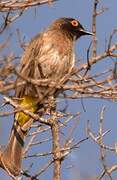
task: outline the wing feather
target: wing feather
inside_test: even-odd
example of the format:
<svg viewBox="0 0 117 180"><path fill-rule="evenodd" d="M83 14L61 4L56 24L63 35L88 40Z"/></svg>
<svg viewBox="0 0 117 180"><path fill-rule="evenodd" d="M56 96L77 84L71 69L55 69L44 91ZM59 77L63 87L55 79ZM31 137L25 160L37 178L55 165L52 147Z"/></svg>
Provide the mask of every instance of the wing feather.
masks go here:
<svg viewBox="0 0 117 180"><path fill-rule="evenodd" d="M34 85L28 82L26 82L26 83L19 86L18 87L18 83L20 83L24 81L24 79L29 78L38 78L39 80L40 76L40 73L38 69L38 73L36 72L37 70L37 60L36 62L37 56L39 60L40 54L40 48L42 44L42 36L43 35L39 34L33 38L27 47L21 61L21 66L19 72L19 74L22 76L17 77L16 82L15 97L16 97L20 98L26 95L28 95L30 96L34 95L36 90ZM39 74L38 75L38 77L35 77L35 74Z"/></svg>

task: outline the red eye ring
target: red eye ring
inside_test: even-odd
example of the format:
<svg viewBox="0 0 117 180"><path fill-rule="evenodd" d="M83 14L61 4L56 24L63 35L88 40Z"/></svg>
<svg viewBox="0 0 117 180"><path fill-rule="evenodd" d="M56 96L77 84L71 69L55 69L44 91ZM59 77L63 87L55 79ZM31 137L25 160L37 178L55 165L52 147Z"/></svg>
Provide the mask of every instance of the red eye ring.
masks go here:
<svg viewBox="0 0 117 180"><path fill-rule="evenodd" d="M77 20L72 20L71 22L72 26L73 26L77 27L79 23L78 22Z"/></svg>

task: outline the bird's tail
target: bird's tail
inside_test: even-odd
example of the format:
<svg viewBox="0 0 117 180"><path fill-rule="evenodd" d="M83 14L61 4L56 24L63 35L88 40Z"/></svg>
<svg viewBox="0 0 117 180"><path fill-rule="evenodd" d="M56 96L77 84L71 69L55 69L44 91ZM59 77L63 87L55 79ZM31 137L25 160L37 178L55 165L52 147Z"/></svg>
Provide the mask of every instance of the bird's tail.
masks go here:
<svg viewBox="0 0 117 180"><path fill-rule="evenodd" d="M8 143L8 144L3 152L2 157L2 163L3 167L7 172L12 174L15 176L19 175L19 174L21 170L21 164L23 156L24 143L27 132L33 121L28 115L20 111L15 114L15 118L11 132L10 137ZM26 96L20 101L20 107L25 109L29 111L30 112L35 112L37 108L35 104L36 104L34 98ZM24 130L25 128L25 132Z"/></svg>

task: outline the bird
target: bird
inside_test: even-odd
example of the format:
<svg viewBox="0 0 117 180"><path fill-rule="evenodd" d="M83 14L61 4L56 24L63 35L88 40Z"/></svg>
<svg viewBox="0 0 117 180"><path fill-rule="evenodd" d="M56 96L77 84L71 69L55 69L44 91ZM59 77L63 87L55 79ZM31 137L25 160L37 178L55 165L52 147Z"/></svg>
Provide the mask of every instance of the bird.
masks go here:
<svg viewBox="0 0 117 180"><path fill-rule="evenodd" d="M58 19L53 22L46 28L41 32L34 37L29 43L25 50L24 54L22 57L20 67L18 72L18 76L15 83L15 94L14 96L19 106L27 110L32 113L35 113L39 111L39 109L49 102L52 97L57 98L59 91L55 87L53 88L48 87L48 85L44 87L33 82L40 80L44 80L50 82L55 82L57 83L68 74L70 74L75 65L76 57L75 59L74 45L76 41L82 36L87 35L94 35L83 28L79 20L72 18L67 17L63 17ZM19 112L15 112L13 125L8 143L5 149L2 154L2 162L4 162L2 166L6 169L12 174L16 176L20 174L21 168L25 138L28 132L27 125L30 121L30 117L22 111L17 111Z"/></svg>
<svg viewBox="0 0 117 180"><path fill-rule="evenodd" d="M17 87L18 83L23 81L23 79L32 78L30 79L39 80L46 79L52 81L59 82L59 80L65 76L65 75L70 73L75 65L75 58L74 45L76 40L85 35L93 35L92 33L87 31L81 24L79 20L72 18L67 17L63 17L56 20L42 32L36 35L30 42L25 51L21 61L21 66L19 71L20 75L21 76L17 78L16 82L15 97L20 99L19 103L22 107L26 107L28 105L27 109L32 112L35 112L39 108L36 102L37 100L39 103L39 97L43 97L44 93L48 96L56 94L56 93L52 91L52 88L49 93L50 94L44 92L46 92L47 92L48 88L46 87L40 87L36 85L33 84L27 80L26 80L25 84L21 84L23 85ZM18 112L15 116L15 119L19 122L20 126L22 126L28 121L29 117L22 112Z"/></svg>

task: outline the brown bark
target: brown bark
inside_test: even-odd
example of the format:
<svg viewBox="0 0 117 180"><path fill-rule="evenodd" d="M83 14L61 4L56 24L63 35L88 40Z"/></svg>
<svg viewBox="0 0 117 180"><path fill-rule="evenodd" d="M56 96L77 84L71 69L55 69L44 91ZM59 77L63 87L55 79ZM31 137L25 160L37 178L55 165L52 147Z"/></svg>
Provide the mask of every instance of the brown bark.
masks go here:
<svg viewBox="0 0 117 180"><path fill-rule="evenodd" d="M53 154L53 161L54 165L53 176L53 180L60 180L61 163L61 152L59 138L59 126L56 116L55 117L51 119L52 123L51 129L52 131L53 147L53 152L52 150Z"/></svg>

